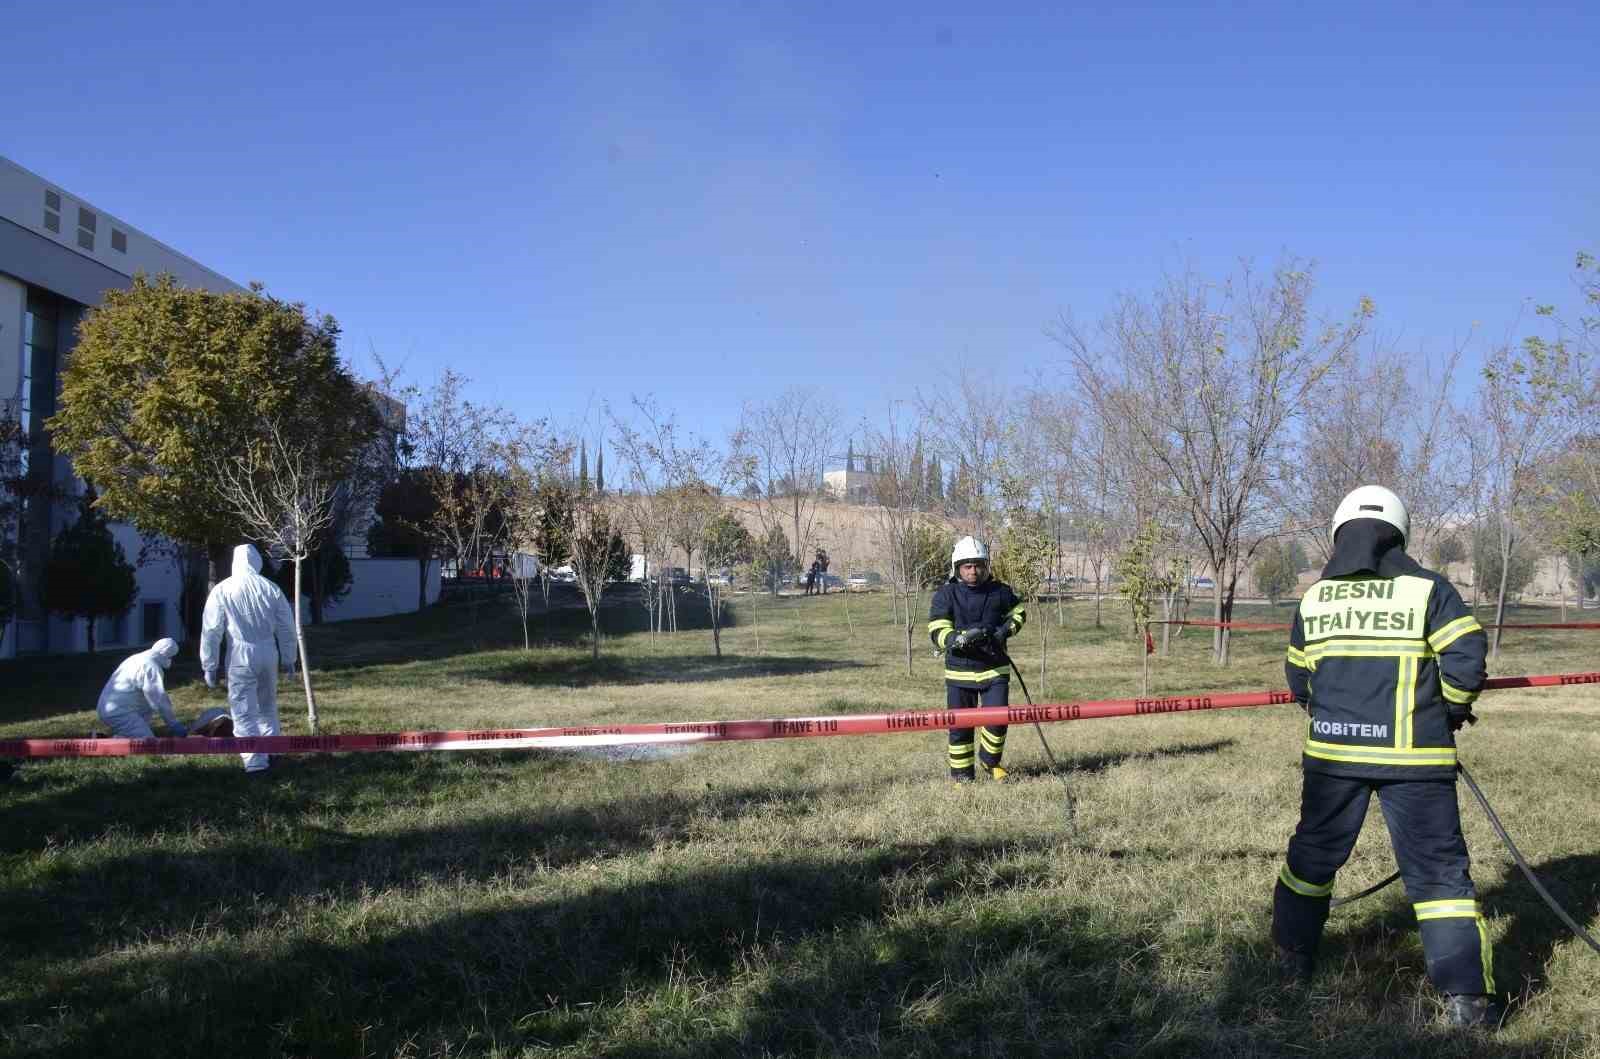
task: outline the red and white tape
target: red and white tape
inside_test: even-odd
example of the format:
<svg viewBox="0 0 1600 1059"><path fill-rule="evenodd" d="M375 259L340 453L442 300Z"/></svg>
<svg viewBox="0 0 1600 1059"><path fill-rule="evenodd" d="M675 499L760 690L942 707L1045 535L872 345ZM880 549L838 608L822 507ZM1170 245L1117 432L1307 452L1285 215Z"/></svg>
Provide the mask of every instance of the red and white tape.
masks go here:
<svg viewBox="0 0 1600 1059"><path fill-rule="evenodd" d="M1279 705L1294 701L1287 690L1048 703L1029 706L990 707L754 720L629 724L593 726L310 736L279 736L218 739L199 737L176 739L28 739L0 741L0 757L107 757L261 753L280 754L396 751L563 748L651 744L655 745L900 733L980 726L1056 722ZM1600 684L1600 672L1491 678L1485 689L1501 689Z"/></svg>
<svg viewBox="0 0 1600 1059"><path fill-rule="evenodd" d="M1216 628L1227 628L1233 630L1268 631L1287 631L1293 627L1290 623L1224 622L1208 620L1152 620L1148 624ZM1482 625L1483 629L1542 629L1591 630L1600 629L1600 622L1558 622L1554 623L1507 623Z"/></svg>

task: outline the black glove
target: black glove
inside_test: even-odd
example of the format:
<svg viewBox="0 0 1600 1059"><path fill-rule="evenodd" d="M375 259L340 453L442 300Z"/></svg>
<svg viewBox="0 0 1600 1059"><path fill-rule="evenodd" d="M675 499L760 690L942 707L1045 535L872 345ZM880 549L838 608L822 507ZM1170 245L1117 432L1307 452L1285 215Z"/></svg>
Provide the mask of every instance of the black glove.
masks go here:
<svg viewBox="0 0 1600 1059"><path fill-rule="evenodd" d="M963 650L978 645L989 637L989 631L984 627L971 627L955 634L949 641L949 647L953 650Z"/></svg>
<svg viewBox="0 0 1600 1059"><path fill-rule="evenodd" d="M1008 623L1003 623L994 627L991 633L991 637L998 645L1002 647L1008 638L1012 635L1012 631Z"/></svg>
<svg viewBox="0 0 1600 1059"><path fill-rule="evenodd" d="M1469 705L1463 705L1449 704L1447 708L1447 719L1451 732L1459 731L1463 726L1476 724L1477 719Z"/></svg>

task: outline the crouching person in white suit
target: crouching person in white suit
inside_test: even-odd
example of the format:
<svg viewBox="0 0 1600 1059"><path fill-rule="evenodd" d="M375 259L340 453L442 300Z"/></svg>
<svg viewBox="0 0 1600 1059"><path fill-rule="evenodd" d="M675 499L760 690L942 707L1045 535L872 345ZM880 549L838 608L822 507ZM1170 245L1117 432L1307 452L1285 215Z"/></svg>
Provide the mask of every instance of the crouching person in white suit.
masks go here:
<svg viewBox="0 0 1600 1059"><path fill-rule="evenodd" d="M206 685L215 687L221 637L226 631L229 641L227 672L229 701L235 737L279 735L279 717L276 697L277 671L281 661L288 673L293 675L297 657L293 618L289 603L280 588L260 574L261 561L254 547L244 543L235 548L231 575L212 588L204 610L200 655ZM270 766L267 754L241 754L246 773L262 772Z"/></svg>
<svg viewBox="0 0 1600 1059"><path fill-rule="evenodd" d="M178 643L169 638L161 638L149 649L130 656L118 666L100 694L96 710L98 718L116 737L146 739L155 737L150 722L157 711L173 735L181 738L188 734L186 728L177 720L171 700L165 689L163 674L179 651Z"/></svg>

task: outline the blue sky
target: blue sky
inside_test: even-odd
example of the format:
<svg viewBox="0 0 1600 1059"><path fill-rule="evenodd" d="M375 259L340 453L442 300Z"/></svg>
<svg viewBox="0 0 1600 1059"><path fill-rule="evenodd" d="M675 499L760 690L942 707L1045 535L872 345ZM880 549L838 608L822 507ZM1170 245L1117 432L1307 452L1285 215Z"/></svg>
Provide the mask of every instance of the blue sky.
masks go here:
<svg viewBox="0 0 1600 1059"><path fill-rule="evenodd" d="M1058 376L1060 355L1043 331L1062 311L1092 323L1119 291L1143 292L1185 265L1218 275L1241 257L1266 265L1286 251L1319 262L1321 307L1342 313L1370 294L1382 334L1435 357L1471 335L1476 349L1525 329L1526 300L1567 300L1574 251L1600 248L1600 120L1592 87L1600 5L1204 5L672 4L267 5L210 11L162 2L52 8L7 55L8 124L0 152L228 275L335 314L359 371L374 347L422 383L450 364L474 377L474 395L565 424L647 392L709 435L721 436L742 402L795 383L832 389L852 420L968 364L1014 381Z"/></svg>

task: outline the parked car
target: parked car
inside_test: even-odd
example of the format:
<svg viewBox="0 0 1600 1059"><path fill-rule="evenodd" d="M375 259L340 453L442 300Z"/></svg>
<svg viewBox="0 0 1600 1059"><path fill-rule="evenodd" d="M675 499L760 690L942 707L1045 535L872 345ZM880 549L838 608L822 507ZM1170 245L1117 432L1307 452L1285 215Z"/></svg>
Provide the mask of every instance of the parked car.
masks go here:
<svg viewBox="0 0 1600 1059"><path fill-rule="evenodd" d="M833 574L824 574L821 578L821 586L827 590L838 590L845 588L845 582L843 578Z"/></svg>
<svg viewBox="0 0 1600 1059"><path fill-rule="evenodd" d="M710 574L708 578L709 583L716 586L725 587L731 587L735 582L734 576L732 572L728 570L722 570Z"/></svg>
<svg viewBox="0 0 1600 1059"><path fill-rule="evenodd" d="M1211 591L1215 589L1215 583L1212 577L1206 576L1199 576L1190 578L1190 589L1197 590Z"/></svg>
<svg viewBox="0 0 1600 1059"><path fill-rule="evenodd" d="M880 573L868 571L851 574L846 580L846 585L850 591L868 591L877 589L882 587L884 580Z"/></svg>

